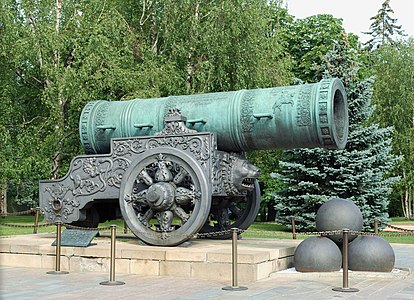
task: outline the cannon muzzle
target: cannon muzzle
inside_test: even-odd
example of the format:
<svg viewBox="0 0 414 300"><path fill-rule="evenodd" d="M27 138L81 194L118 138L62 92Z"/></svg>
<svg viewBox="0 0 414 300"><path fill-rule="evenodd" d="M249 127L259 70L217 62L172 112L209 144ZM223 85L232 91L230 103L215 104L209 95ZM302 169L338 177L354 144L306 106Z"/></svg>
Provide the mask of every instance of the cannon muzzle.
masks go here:
<svg viewBox="0 0 414 300"><path fill-rule="evenodd" d="M200 94L149 99L135 99L127 101L109 101L99 100L88 103L82 111L79 128L81 142L87 154L110 152L110 138L153 135L164 128L164 118L170 108L178 108L186 119L186 127L203 132L215 132L217 136L217 148L224 151L237 152L260 150L320 147L334 149L344 149L348 135L348 106L344 87L340 79L324 79L318 83L283 87Z"/></svg>

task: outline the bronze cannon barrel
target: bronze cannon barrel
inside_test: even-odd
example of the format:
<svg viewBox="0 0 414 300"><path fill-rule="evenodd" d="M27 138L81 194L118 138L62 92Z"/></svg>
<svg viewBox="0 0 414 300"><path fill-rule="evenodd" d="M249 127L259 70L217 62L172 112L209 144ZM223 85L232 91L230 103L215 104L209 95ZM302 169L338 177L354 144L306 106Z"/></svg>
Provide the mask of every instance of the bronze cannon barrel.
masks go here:
<svg viewBox="0 0 414 300"><path fill-rule="evenodd" d="M204 132L208 131L217 133L217 144L219 150L239 152L256 150L323 147L334 149L344 149L348 135L348 107L344 87L340 79L324 79L318 83L292 86L189 95L147 99L136 99L125 101L111 101L99 100L88 103L81 113L79 129L81 142L87 154L110 152L110 138L153 135L164 128L163 119L170 108L178 108L187 119L186 124L188 128Z"/></svg>

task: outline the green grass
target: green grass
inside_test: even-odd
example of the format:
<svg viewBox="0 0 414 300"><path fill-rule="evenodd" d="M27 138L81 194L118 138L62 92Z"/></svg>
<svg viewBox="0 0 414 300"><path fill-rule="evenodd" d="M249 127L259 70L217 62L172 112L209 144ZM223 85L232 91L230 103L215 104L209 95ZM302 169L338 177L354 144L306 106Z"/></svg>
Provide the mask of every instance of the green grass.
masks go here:
<svg viewBox="0 0 414 300"><path fill-rule="evenodd" d="M387 233L381 233L378 235L382 237L390 243L405 244L414 244L414 235L402 235L398 233L391 233L385 232Z"/></svg>
<svg viewBox="0 0 414 300"><path fill-rule="evenodd" d="M21 226L30 226L34 225L35 217L34 215L26 215L22 216L14 216L0 217L0 237L1 236L21 235L26 234L33 234L34 227L18 227L2 226L1 224L8 224ZM56 232L56 227L52 224L47 224L44 221L43 216L39 216L39 222L40 227L38 227L38 233L52 233ZM99 227L108 227L111 225L116 225L120 228L123 228L125 222L121 219L110 221L103 223L99 224ZM42 227L43 224L49 226Z"/></svg>
<svg viewBox="0 0 414 300"><path fill-rule="evenodd" d="M243 237L248 238L269 238L288 239L292 239L292 233L286 226L271 222L262 223L258 222L253 224L243 233ZM28 234L33 234L33 228L6 227L1 225L3 223L21 225L34 225L35 216L8 216L6 217L0 217L0 236L6 236ZM380 235L389 242L391 243L414 244L414 235L405 235L400 233L380 232ZM108 227L111 225L118 225L118 232L123 232L124 222L122 219L118 219L99 224L99 227ZM395 225L402 224L414 224L414 221L408 221L403 218L393 218L391 224ZM52 233L56 231L55 226L38 227L38 233ZM300 240L306 239L310 235L301 234L297 233L297 239ZM39 224L44 224L41 216L39 219Z"/></svg>
<svg viewBox="0 0 414 300"><path fill-rule="evenodd" d="M34 225L35 216L30 215L28 216L14 216L0 217L0 236L22 235L23 234L33 234L34 228L32 227L16 227L2 226L3 223L16 225L20 226L21 225L26 226L30 225ZM56 231L55 226L51 226L43 227L38 227L38 233L50 233ZM43 216L39 216L39 222L38 220L39 225L45 224L43 220Z"/></svg>
<svg viewBox="0 0 414 300"><path fill-rule="evenodd" d="M258 222L253 224L243 233L243 237L258 238L271 238L288 239L292 239L292 233L290 229L286 226L279 224L270 222L262 223ZM297 234L296 239L304 239L308 236L301 234L302 235Z"/></svg>
<svg viewBox="0 0 414 300"><path fill-rule="evenodd" d="M414 219L410 220L408 220L403 217L394 217L390 219L392 220L391 223L392 225L396 225L400 224L405 225L414 225Z"/></svg>

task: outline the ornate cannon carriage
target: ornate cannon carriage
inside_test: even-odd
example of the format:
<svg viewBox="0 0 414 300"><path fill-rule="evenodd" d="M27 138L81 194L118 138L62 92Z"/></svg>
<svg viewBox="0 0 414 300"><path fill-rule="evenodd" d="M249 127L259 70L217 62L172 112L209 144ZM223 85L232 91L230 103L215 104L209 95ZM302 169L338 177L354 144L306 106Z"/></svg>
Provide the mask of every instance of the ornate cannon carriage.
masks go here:
<svg viewBox="0 0 414 300"><path fill-rule="evenodd" d="M245 159L244 152L254 150L319 147L337 149L344 149L347 139L348 127L347 101L342 83L337 79L325 79L318 83L295 86L150 99L138 99L126 101L96 101L88 103L82 111L79 129L82 144L86 153L73 159L68 173L62 180L40 180L40 203L47 221L68 223L81 226L96 226L100 222L122 216L133 233L145 243L156 245L175 246L187 240L197 233L223 232L232 227L246 229L254 222L260 206L259 170ZM229 237L224 233L221 238Z"/></svg>

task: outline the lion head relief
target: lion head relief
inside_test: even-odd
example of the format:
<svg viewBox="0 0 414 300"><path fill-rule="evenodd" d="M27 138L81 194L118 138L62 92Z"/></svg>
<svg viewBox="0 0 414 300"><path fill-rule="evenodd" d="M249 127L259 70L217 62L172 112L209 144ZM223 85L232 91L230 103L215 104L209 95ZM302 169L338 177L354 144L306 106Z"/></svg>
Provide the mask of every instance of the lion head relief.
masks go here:
<svg viewBox="0 0 414 300"><path fill-rule="evenodd" d="M221 179L223 183L224 191L229 195L237 195L245 193L254 189L255 185L255 180L259 177L260 173L260 169L252 164L247 160L239 154L235 153L228 153L219 151L220 153L220 157Z"/></svg>

